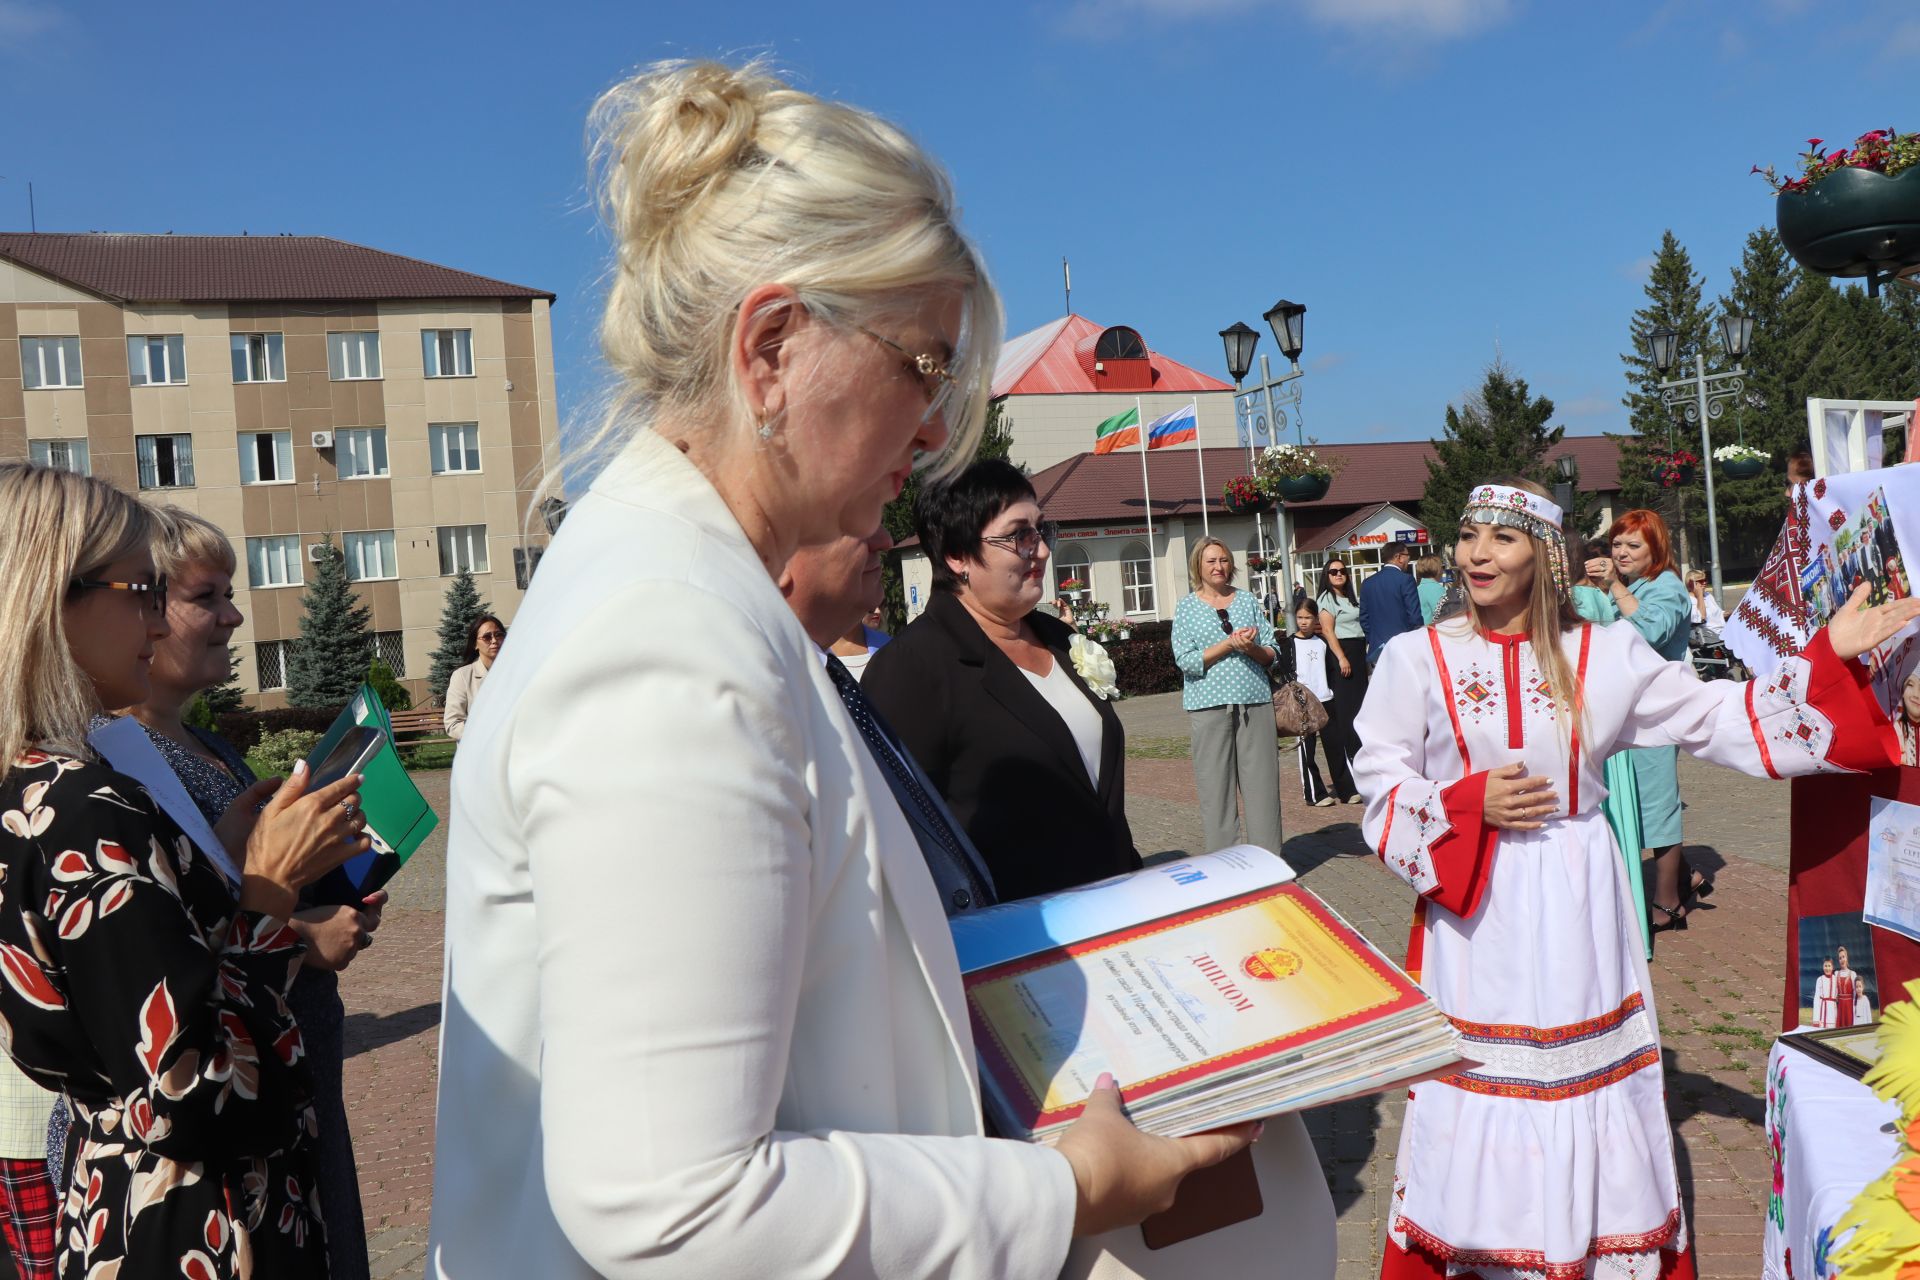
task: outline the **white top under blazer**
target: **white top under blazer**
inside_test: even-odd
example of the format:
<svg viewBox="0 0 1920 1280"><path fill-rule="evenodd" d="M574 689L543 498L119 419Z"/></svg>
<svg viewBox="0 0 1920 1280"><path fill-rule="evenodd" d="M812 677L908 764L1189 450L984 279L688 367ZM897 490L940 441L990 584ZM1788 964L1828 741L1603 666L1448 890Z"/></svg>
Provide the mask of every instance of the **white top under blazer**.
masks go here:
<svg viewBox="0 0 1920 1280"><path fill-rule="evenodd" d="M800 626L712 485L670 444L648 433L616 459L572 512L542 562L464 736L454 768L430 1275L461 1280L489 1277L1054 1277L1065 1263L1076 1198L1071 1169L1056 1151L981 1137L974 1051L946 920L912 834Z"/></svg>

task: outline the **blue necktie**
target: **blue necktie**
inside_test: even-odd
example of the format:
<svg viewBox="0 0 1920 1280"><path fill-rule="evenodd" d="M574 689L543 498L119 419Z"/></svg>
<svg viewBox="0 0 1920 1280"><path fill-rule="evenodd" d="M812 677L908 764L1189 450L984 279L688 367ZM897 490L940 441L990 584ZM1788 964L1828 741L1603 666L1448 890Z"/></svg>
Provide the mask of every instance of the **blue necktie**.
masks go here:
<svg viewBox="0 0 1920 1280"><path fill-rule="evenodd" d="M975 868L973 858L943 812L933 801L904 759L904 749L892 740L891 732L882 723L857 682L838 657L826 654L826 670L872 756L885 772L891 787L913 828L937 886L953 886L944 905L948 915L993 903L995 897Z"/></svg>

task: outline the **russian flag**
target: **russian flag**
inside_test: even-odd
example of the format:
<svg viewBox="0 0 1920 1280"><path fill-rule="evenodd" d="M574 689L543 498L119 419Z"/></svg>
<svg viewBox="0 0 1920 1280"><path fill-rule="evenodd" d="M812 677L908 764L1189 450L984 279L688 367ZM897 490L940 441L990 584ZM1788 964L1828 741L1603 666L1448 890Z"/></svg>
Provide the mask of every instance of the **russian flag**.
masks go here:
<svg viewBox="0 0 1920 1280"><path fill-rule="evenodd" d="M1197 405L1190 404L1154 420L1147 425L1147 449L1151 450L1197 440Z"/></svg>

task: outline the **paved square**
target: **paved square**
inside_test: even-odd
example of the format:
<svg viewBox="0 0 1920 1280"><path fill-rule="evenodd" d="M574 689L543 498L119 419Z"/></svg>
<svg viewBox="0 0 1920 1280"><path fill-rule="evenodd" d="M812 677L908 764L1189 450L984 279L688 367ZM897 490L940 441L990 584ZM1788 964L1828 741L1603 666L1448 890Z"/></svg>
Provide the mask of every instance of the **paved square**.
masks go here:
<svg viewBox="0 0 1920 1280"><path fill-rule="evenodd" d="M1653 968L1681 1175L1703 1280L1757 1275L1764 1208L1772 1178L1762 1130L1765 1055L1777 1025L1786 889L1788 792L1785 787L1681 760L1690 860L1716 878L1718 891L1685 932L1660 935ZM394 897L376 941L341 982L346 1008L346 1085L375 1278L423 1276L432 1169L433 1109L443 927L444 825L392 886ZM1356 807L1309 808L1301 802L1290 753L1283 753L1285 855L1307 883L1391 957L1404 952L1413 895L1366 851L1359 837ZM1340 1280L1370 1280L1376 1273L1404 1100L1394 1095L1319 1109L1307 1117L1339 1211ZM1199 852L1202 830L1189 762L1173 753L1184 749L1186 726L1175 695L1121 703L1134 747L1173 756L1128 760L1129 815L1137 843L1148 856ZM446 815L448 772L415 775L430 803Z"/></svg>

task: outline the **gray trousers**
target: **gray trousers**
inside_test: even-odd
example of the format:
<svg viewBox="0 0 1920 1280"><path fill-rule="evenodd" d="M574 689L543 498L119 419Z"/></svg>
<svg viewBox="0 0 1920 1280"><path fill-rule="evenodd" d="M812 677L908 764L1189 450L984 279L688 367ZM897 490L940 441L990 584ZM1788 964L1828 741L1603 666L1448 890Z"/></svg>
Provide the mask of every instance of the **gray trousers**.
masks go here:
<svg viewBox="0 0 1920 1280"><path fill-rule="evenodd" d="M1236 798L1245 809L1245 842L1280 854L1282 843L1276 724L1270 702L1254 704L1235 704L1190 712L1191 750L1198 796L1205 823L1206 852L1240 843Z"/></svg>

